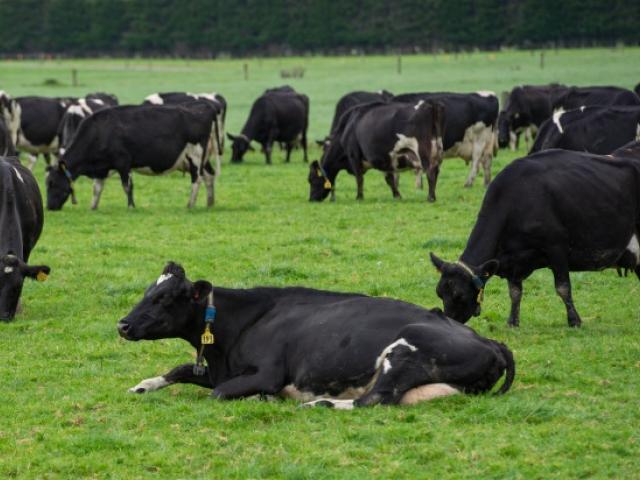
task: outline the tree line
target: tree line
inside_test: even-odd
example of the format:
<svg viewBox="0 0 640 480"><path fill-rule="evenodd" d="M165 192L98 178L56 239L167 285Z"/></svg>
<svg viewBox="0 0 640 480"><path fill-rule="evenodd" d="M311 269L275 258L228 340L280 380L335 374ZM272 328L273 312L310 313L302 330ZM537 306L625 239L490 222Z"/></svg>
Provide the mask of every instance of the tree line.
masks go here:
<svg viewBox="0 0 640 480"><path fill-rule="evenodd" d="M521 47L611 45L615 43L640 44L640 2L624 0L424 0L248 0L0 0L0 53L7 55L24 54L105 55L158 55L203 56L303 53L344 53L354 49L367 52L390 51L493 49L503 46Z"/></svg>

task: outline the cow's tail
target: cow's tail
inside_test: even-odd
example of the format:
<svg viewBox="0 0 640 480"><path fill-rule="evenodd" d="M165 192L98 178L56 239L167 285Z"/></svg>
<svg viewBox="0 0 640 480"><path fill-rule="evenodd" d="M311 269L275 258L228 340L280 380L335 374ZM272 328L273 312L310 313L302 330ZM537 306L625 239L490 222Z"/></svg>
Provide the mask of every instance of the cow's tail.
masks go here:
<svg viewBox="0 0 640 480"><path fill-rule="evenodd" d="M507 364L506 367L506 372L504 381L502 385L494 394L499 395L506 393L510 388L514 380L516 371L514 358L512 353L507 346L502 343L496 343L500 349Z"/></svg>
<svg viewBox="0 0 640 480"><path fill-rule="evenodd" d="M217 112L214 118L214 130L215 132L216 144L215 148L216 158L215 177L219 177L221 173L221 157L223 153L221 144L220 129Z"/></svg>

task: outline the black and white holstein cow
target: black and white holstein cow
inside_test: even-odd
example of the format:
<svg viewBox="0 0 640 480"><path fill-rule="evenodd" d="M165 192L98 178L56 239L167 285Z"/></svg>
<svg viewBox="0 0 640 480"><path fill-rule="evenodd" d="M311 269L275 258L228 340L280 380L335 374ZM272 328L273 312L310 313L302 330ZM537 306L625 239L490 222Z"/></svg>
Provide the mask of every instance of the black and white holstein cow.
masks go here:
<svg viewBox="0 0 640 480"><path fill-rule="evenodd" d="M246 152L253 149L250 144L255 141L261 144L267 164L271 164L271 156L273 144L277 142L284 144L286 151L286 162L289 162L292 149L296 144L300 143L303 149L304 161L308 162L307 149L307 133L309 113L309 100L307 96L296 92L290 87L282 87L268 90L254 102L247 120L239 135L226 134L232 142L232 162L241 162Z"/></svg>
<svg viewBox="0 0 640 480"><path fill-rule="evenodd" d="M538 136L529 154L548 149L557 148L601 154L607 154L631 141L640 140L640 106L630 107L623 106L603 107L585 107L564 112L560 110L553 114L552 118L543 123Z"/></svg>
<svg viewBox="0 0 640 480"><path fill-rule="evenodd" d="M631 269L640 277L640 148L632 145L614 152L613 157L565 150L547 150L514 161L497 175L485 195L477 220L462 254L457 262L445 262L432 253L431 260L441 275L436 294L443 300L446 315L464 323L473 315L479 315L485 284L495 274L508 280L511 308L508 325L519 326L522 283L536 269L551 268L554 278L556 291L565 304L569 326L578 327L582 323L573 302L569 271L596 271L608 268Z"/></svg>
<svg viewBox="0 0 640 480"><path fill-rule="evenodd" d="M221 159L224 149L225 127L227 108L227 101L223 96L215 92L209 93L200 93L196 94L185 92L166 92L152 94L145 98L144 104L165 105L180 105L191 104L195 100L207 101L211 103L217 111L215 124L212 128L212 145L209 151L216 155L216 175L219 175L221 170Z"/></svg>
<svg viewBox="0 0 640 480"><path fill-rule="evenodd" d="M441 134L442 117L442 106L420 100L417 104L375 102L353 107L344 114L332 135L332 139L324 152L320 162L315 161L311 163L308 179L310 186L310 201L323 201L330 193L335 200L335 180L340 170L345 170L356 177L358 201L363 199L364 173L371 168L384 172L386 181L391 189L394 198L401 198L398 188L398 172L407 169L415 170L419 175L426 170L429 181L428 201L435 201L435 186L438 151L436 140Z"/></svg>
<svg viewBox="0 0 640 480"><path fill-rule="evenodd" d="M28 265L29 257L41 233L44 221L41 194L37 183L31 172L19 163L16 157L0 157L0 321L11 321L16 313L25 278L29 278L44 281L50 272L50 267L43 265Z"/></svg>
<svg viewBox="0 0 640 480"><path fill-rule="evenodd" d="M196 101L192 104L184 106L164 106L150 105L113 107L96 112L82 122L71 144L60 159L59 165L49 171L47 178L47 209L60 210L73 191L73 181L82 175L95 179L92 209L97 208L105 180L111 170L119 174L130 207L134 207L132 171L150 175L162 175L178 169L185 169L191 172L192 189L188 207L194 207L201 181L204 180L207 190L207 206L213 206L215 173L208 159L212 125L216 122L216 111L208 102Z"/></svg>
<svg viewBox="0 0 640 480"><path fill-rule="evenodd" d="M567 111L589 106L633 106L640 105L640 98L634 92L624 88L608 86L586 87L574 87L567 88L562 94L555 97L552 107L554 112L561 110Z"/></svg>
<svg viewBox="0 0 640 480"><path fill-rule="evenodd" d="M69 146L81 122L86 118L96 112L105 108L113 107L118 105L118 100L116 96L104 93L92 93L83 98L79 98L69 106L60 121L58 128L58 152L61 156Z"/></svg>
<svg viewBox="0 0 640 480"><path fill-rule="evenodd" d="M479 92L470 94L450 93L412 93L395 96L393 101L415 103L421 100L425 101L438 102L444 106L444 117L443 136L437 140L440 150L444 150L444 155L439 157L439 163L436 170L436 181L440 164L443 158L461 157L467 164L471 162L470 171L464 186L471 187L481 164L483 168L485 187L489 184L491 177L491 166L493 158L497 151L496 127L499 107L498 99L493 92Z"/></svg>
<svg viewBox="0 0 640 480"><path fill-rule="evenodd" d="M565 91L568 87L558 84L548 85L529 85L517 86L512 89L507 99L505 107L499 114L498 127L498 142L500 149L509 146L511 150L516 151L519 136L524 133L526 148L530 148L528 143L534 139L538 130L543 122L552 116L553 110L552 105L556 98Z"/></svg>
<svg viewBox="0 0 640 480"><path fill-rule="evenodd" d="M477 335L472 329L445 317L439 309L431 310L397 300L295 287L275 288L231 289L214 286L206 280L190 281L181 266L169 262L158 279L149 286L140 302L116 326L122 338L133 341L178 338L186 340L197 352L197 362L180 365L164 375L144 380L129 390L133 393L145 393L177 383L189 383L212 389L212 398L224 400L266 395L297 399L317 405L346 409L383 404L407 404L458 393L478 394L490 391L504 373L506 378L497 393L509 391L515 374L513 355L504 344Z"/></svg>

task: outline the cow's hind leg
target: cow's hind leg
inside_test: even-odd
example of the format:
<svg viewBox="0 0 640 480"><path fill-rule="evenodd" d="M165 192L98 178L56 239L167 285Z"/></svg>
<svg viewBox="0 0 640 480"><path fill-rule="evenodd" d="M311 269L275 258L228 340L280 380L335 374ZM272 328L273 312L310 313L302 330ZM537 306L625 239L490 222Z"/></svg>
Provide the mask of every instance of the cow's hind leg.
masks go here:
<svg viewBox="0 0 640 480"><path fill-rule="evenodd" d="M193 374L194 366L191 362L176 367L164 375L150 378L143 380L135 386L127 390L131 393L136 393L140 394L162 389L172 384L179 383L195 384L207 388L213 388L209 378L208 367L205 367L205 371L203 375L197 375Z"/></svg>
<svg viewBox="0 0 640 480"><path fill-rule="evenodd" d="M291 152L293 147L291 143L287 142L286 144L285 142L285 148L286 154L285 159L285 163L289 163L290 161Z"/></svg>
<svg viewBox="0 0 640 480"><path fill-rule="evenodd" d="M124 191L127 196L128 206L130 208L135 208L135 205L133 195L133 186L132 175L130 171L122 171L118 173L120 174L122 186Z"/></svg>
<svg viewBox="0 0 640 480"><path fill-rule="evenodd" d="M95 178L93 186L93 197L91 207L92 210L97 210L98 206L100 200L101 194L104 188L105 179Z"/></svg>
<svg viewBox="0 0 640 480"><path fill-rule="evenodd" d="M564 303L567 311L567 319L570 327L580 327L582 322L573 302L567 257L566 253L558 249L554 249L548 252L548 257L550 261L550 266L553 272L556 292L560 296Z"/></svg>
<svg viewBox="0 0 640 480"><path fill-rule="evenodd" d="M520 314L520 306L522 295L522 280L508 279L509 294L511 299L511 310L509 318L507 323L510 326L516 327L519 326Z"/></svg>
<svg viewBox="0 0 640 480"><path fill-rule="evenodd" d="M385 174L385 180L391 189L394 198L398 199L402 198L400 193L398 189L398 174L393 172L389 172Z"/></svg>
<svg viewBox="0 0 640 480"><path fill-rule="evenodd" d="M211 165L208 161L204 166L203 173L203 177L205 185L207 192L207 207L213 207L215 200L215 181L217 176L213 170Z"/></svg>
<svg viewBox="0 0 640 480"><path fill-rule="evenodd" d="M35 167L37 160L37 154L28 154L29 165L28 166L29 170L33 171Z"/></svg>

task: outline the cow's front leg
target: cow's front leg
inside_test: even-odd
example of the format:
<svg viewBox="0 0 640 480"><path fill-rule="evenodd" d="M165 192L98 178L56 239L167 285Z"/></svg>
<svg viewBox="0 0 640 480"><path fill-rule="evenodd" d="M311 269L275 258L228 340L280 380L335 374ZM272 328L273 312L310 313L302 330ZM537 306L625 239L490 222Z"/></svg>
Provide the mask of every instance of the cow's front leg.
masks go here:
<svg viewBox="0 0 640 480"><path fill-rule="evenodd" d="M437 181L439 173L439 165L435 166L430 166L427 172L428 190L428 194L427 198L428 202L436 202L436 189Z"/></svg>
<svg viewBox="0 0 640 480"><path fill-rule="evenodd" d="M274 395L281 391L283 387L283 376L270 371L258 371L257 373L249 375L243 375L235 377L216 386L211 394L213 398L222 399L231 399L247 397L259 394L269 394Z"/></svg>
<svg viewBox="0 0 640 480"><path fill-rule="evenodd" d="M483 151L484 144L483 146L478 139L474 139L472 150L472 158L470 171L466 181L465 180L464 187L471 187L478 173L479 165Z"/></svg>
<svg viewBox="0 0 640 480"><path fill-rule="evenodd" d="M124 191L127 196L128 206L130 208L135 208L135 205L133 195L133 185L132 176L130 171L123 171L119 172L121 179L122 186Z"/></svg>
<svg viewBox="0 0 640 480"><path fill-rule="evenodd" d="M357 193L356 200L363 200L364 196L363 195L363 181L364 175L362 171L356 171L355 173L357 188Z"/></svg>
<svg viewBox="0 0 640 480"><path fill-rule="evenodd" d="M93 186L93 197L91 207L92 210L97 210L98 206L100 200L101 194L104 188L105 179L95 178Z"/></svg>
<svg viewBox="0 0 640 480"><path fill-rule="evenodd" d="M522 296L522 281L520 280L509 279L508 282L509 293L511 300L511 310L510 315L508 321L508 325L514 327L520 326L519 325L520 305Z"/></svg>
<svg viewBox="0 0 640 480"><path fill-rule="evenodd" d="M207 192L207 207L211 207L214 205L215 197L215 182L217 175L213 170L213 169L208 161L203 170L203 177L205 185Z"/></svg>
<svg viewBox="0 0 640 480"><path fill-rule="evenodd" d="M36 155L32 154L28 154L29 165L28 166L29 170L33 171L35 167L37 160L37 153Z"/></svg>
<svg viewBox="0 0 640 480"><path fill-rule="evenodd" d="M271 141L269 141L263 145L263 149L265 156L266 164L271 165L272 163L272 157L271 159L272 154L272 150L273 146Z"/></svg>
<svg viewBox="0 0 640 480"><path fill-rule="evenodd" d="M131 393L136 393L140 394L149 392L159 390L175 383L181 383L192 384L208 388L213 388L209 378L208 367L205 367L205 373L202 375L194 375L193 370L194 364L188 363L176 367L164 375L150 378L143 380L135 386L127 390Z"/></svg>
<svg viewBox="0 0 640 480"><path fill-rule="evenodd" d="M385 180L391 189L394 198L399 199L401 198L401 195L397 187L397 174L393 172L387 172L385 175Z"/></svg>

